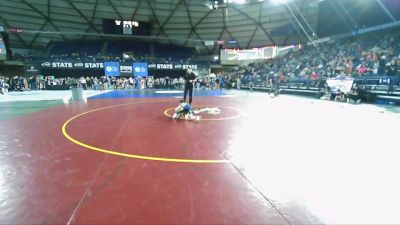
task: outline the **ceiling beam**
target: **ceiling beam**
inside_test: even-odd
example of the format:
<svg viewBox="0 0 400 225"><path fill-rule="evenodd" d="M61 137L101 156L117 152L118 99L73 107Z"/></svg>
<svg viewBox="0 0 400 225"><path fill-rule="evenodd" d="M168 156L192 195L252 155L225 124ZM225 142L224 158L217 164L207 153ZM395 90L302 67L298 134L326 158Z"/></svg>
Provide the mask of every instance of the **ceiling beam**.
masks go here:
<svg viewBox="0 0 400 225"><path fill-rule="evenodd" d="M184 6L185 6L186 12L188 16L189 22L191 26L191 28L193 28L193 24L191 15L187 4L187 0L183 0Z"/></svg>
<svg viewBox="0 0 400 225"><path fill-rule="evenodd" d="M29 48L32 48L33 46L33 45L40 34L41 33L36 33L34 37L31 41L29 45ZM42 25L39 30L42 31L47 23L48 23L48 20L46 20Z"/></svg>
<svg viewBox="0 0 400 225"><path fill-rule="evenodd" d="M261 23L248 15L248 14L244 12L240 9L233 5L229 6L238 12L243 15L247 18L255 23L264 33L268 38L272 44L276 44L272 37L267 30L263 27Z"/></svg>
<svg viewBox="0 0 400 225"><path fill-rule="evenodd" d="M51 18L50 17L50 14L51 0L48 0L47 3L47 17Z"/></svg>
<svg viewBox="0 0 400 225"><path fill-rule="evenodd" d="M124 18L118 10L111 0L107 0L109 4L110 4L113 9L114 12L118 15L121 20L124 20Z"/></svg>
<svg viewBox="0 0 400 225"><path fill-rule="evenodd" d="M251 44L258 29L258 26L256 26L256 27L252 33L252 35L251 35L249 40L246 46L247 49L250 48Z"/></svg>
<svg viewBox="0 0 400 225"><path fill-rule="evenodd" d="M40 11L30 3L25 0L21 0L22 2L23 3L27 5L30 8L36 12L52 25L56 31L60 32L59 28L53 22L49 16L50 14L50 7L49 5L47 6L48 14L49 15L46 15ZM63 35L61 34L62 39L67 40L67 38ZM48 5L49 3L50 5L50 1L48 1Z"/></svg>
<svg viewBox="0 0 400 225"><path fill-rule="evenodd" d="M180 0L176 5L169 15L168 16L167 18L160 27L160 28L157 34L157 37L161 34L162 30L165 34L165 30L164 29L167 24L172 17L175 13L177 9L183 1L184 0Z"/></svg>
<svg viewBox="0 0 400 225"><path fill-rule="evenodd" d="M139 0L138 4L137 4L135 9L133 13L132 12L131 20L134 20L137 14L139 8L142 3L143 0Z"/></svg>
<svg viewBox="0 0 400 225"><path fill-rule="evenodd" d="M221 31L217 39L218 40L220 40L221 39L223 34L225 30L223 29L221 29ZM219 45L214 45L214 47L211 53L210 51L209 54L212 54L215 50L216 47L218 47L217 50L219 51Z"/></svg>
<svg viewBox="0 0 400 225"><path fill-rule="evenodd" d="M284 47L287 43L287 42L289 39L291 35L287 35L284 40L282 44Z"/></svg>
<svg viewBox="0 0 400 225"><path fill-rule="evenodd" d="M92 14L90 20L93 25L94 20L98 5L98 1L100 0L96 0L94 4ZM85 32L89 32L89 31L91 27L89 26L86 30ZM83 39L86 39L86 36L83 36ZM104 39L103 36L102 39Z"/></svg>
<svg viewBox="0 0 400 225"><path fill-rule="evenodd" d="M189 38L191 36L192 32L194 32L197 28L197 26L201 24L212 12L215 12L212 10L210 10L193 26L186 38ZM185 44L186 46L186 43Z"/></svg>
<svg viewBox="0 0 400 225"><path fill-rule="evenodd" d="M159 21L157 16L154 10L154 9L149 1L146 1L147 5L148 4L150 11L151 9L152 16L159 27L159 28L161 32L158 33L157 37L159 37L160 33L162 32L166 37L169 43L169 44L173 44L172 43L167 33L166 33L161 25L160 21Z"/></svg>
<svg viewBox="0 0 400 225"><path fill-rule="evenodd" d="M22 39L20 35L17 33L11 33L14 34L23 45L26 48L30 47L29 46L26 41ZM0 20L4 21L2 22L8 27L6 28L10 28L11 27L9 23L8 25L8 23L1 15L0 13Z"/></svg>
<svg viewBox="0 0 400 225"><path fill-rule="evenodd" d="M96 33L100 34L101 32L98 30L97 29L93 23L93 22L88 19L77 7L73 4L71 0L66 0L66 2L81 16L88 24L90 29L90 26Z"/></svg>
<svg viewBox="0 0 400 225"><path fill-rule="evenodd" d="M257 25L253 32L246 46L246 48L249 48L251 44L258 29L258 27ZM263 5L261 1L259 5L259 10L258 23L260 23L261 22L262 8Z"/></svg>
<svg viewBox="0 0 400 225"><path fill-rule="evenodd" d="M344 17L343 13L339 8L338 10L338 6L337 6L330 0L328 0L328 1L332 7L336 12L336 13L345 25L346 26L348 30L352 30L354 25L355 25L357 24L350 25L348 24L348 20Z"/></svg>
<svg viewBox="0 0 400 225"><path fill-rule="evenodd" d="M230 37L230 39L235 39L231 32L229 30L226 24L227 13L227 9L222 9L223 25L223 30L227 32ZM241 45L237 44L239 48L241 47L239 46Z"/></svg>
<svg viewBox="0 0 400 225"><path fill-rule="evenodd" d="M187 2L187 0L184 0L184 4L186 11L186 12L188 15L189 21L191 28L189 34L188 33L187 38L190 38L192 33L193 33L200 39L202 39L195 29L191 15L189 9ZM205 46L205 47L208 53L210 50L208 48L208 46ZM187 46L187 39L184 44L184 46Z"/></svg>
<svg viewBox="0 0 400 225"><path fill-rule="evenodd" d="M172 5L170 3L160 2L158 2L157 5L164 5L160 7L153 7L155 11L156 10L159 11L170 12L171 10L165 7ZM87 4L92 4L87 0L83 1L85 2L73 0L74 4L84 4L89 5ZM43 3L39 1L34 3L34 5L41 7L47 7L47 3ZM69 7L61 6L57 6L53 5L53 8L56 8L64 10L72 9ZM109 8L109 4L103 4L99 3L99 6L103 6L103 8ZM202 12L200 13L207 12L204 10L199 10L193 9L190 11L195 12ZM97 12L112 13L114 13L110 10L111 11L102 10L97 10ZM1 0L0 2L4 2L2 1L14 3L16 0ZM26 10L26 8L18 7L20 6L16 6L12 8L23 10ZM92 11L89 9L80 9L81 12ZM201 6L205 6L204 5L200 5L191 3L191 5ZM124 0L127 2L133 1L135 0ZM148 16L148 14L139 14L144 16ZM124 6L118 5L116 6L126 7ZM124 14L130 14L128 13L121 13ZM118 0L121 1L125 1L123 0ZM59 13L62 14L62 12Z"/></svg>

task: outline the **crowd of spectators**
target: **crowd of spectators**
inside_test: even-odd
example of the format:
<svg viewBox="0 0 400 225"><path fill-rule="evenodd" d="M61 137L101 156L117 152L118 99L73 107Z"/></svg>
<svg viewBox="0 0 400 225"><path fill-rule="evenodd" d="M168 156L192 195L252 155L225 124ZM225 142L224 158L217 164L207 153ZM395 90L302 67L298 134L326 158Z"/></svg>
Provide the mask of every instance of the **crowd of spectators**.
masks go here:
<svg viewBox="0 0 400 225"><path fill-rule="evenodd" d="M39 90L45 90L49 89L50 86L56 86L64 84L68 82L68 83L72 83L72 79L65 78L61 78L57 79L51 77L33 76L29 77L19 76L15 76L11 78L9 77L0 77L0 81L2 89L3 94L9 91L16 91Z"/></svg>
<svg viewBox="0 0 400 225"><path fill-rule="evenodd" d="M173 88L183 90L184 88L184 84L185 82L183 77L175 78L171 78L167 76L168 77L158 78L154 80L155 87L160 88ZM197 77L194 83L194 88L199 89L220 89L224 86L218 85L219 81L220 80L213 76L208 76L206 77ZM231 87L225 86L223 87L227 88Z"/></svg>
<svg viewBox="0 0 400 225"><path fill-rule="evenodd" d="M109 77L105 76L97 77L88 77L90 76L76 78L70 77L65 77L57 78L53 76L33 76L29 77L19 76L15 76L11 78L0 76L0 85L3 94L9 91L48 90L68 90L69 88L79 86L86 90L134 89L157 88L167 88L183 90L185 81L183 77L176 78L164 77L159 78L145 77L141 78L128 76L129 77ZM196 89L221 89L222 87L231 88L226 85L222 85L224 81L218 77L210 76L208 77L198 77L194 84Z"/></svg>
<svg viewBox="0 0 400 225"><path fill-rule="evenodd" d="M316 87L324 91L325 82L327 78L340 76L356 78L374 76L389 76L388 93L393 94L394 88L400 81L399 65L400 51L400 31L383 34L378 34L359 36L316 45L303 46L300 50L292 51L282 56L244 66L240 66L226 72L221 72L205 77L199 77L194 85L198 88L206 88L215 89L245 86L270 86L274 83L300 83L308 87ZM172 78L166 77L154 79L119 78L103 77L60 78L35 76L30 78L18 77L1 79L2 90L4 94L5 89L16 90L40 90L51 89L55 86L65 86L80 85L85 88L97 90L111 89L142 88L152 87L161 88L173 88L182 89L184 85L184 78ZM49 59L60 60L91 60L95 61L102 60L125 60L121 58L110 55L65 54L63 55L52 55ZM165 59L167 63L169 59Z"/></svg>
<svg viewBox="0 0 400 225"><path fill-rule="evenodd" d="M127 62L137 62L158 63L166 63L164 64L175 63L187 64L196 63L192 59L192 57L179 59L174 59L171 57L157 57L157 58L146 56L136 56L125 54L120 55L112 54L97 54L93 55L84 53L67 53L63 54L53 54L48 57L41 57L29 55L14 54L13 59L18 61L33 62L53 61L57 62L64 61L102 62L109 61L114 61L122 63Z"/></svg>
<svg viewBox="0 0 400 225"><path fill-rule="evenodd" d="M3 95L7 92L8 92L9 86L9 78L5 77L4 77L0 75L0 94L4 94Z"/></svg>
<svg viewBox="0 0 400 225"><path fill-rule="evenodd" d="M221 79L232 83L240 79L241 84L250 85L250 84L263 86L268 84L271 76L279 76L282 83L287 82L301 82L308 86L322 87L324 83L320 81L330 77L342 76L351 77L378 76L382 76L386 75L391 77L391 86L399 82L398 75L398 60L400 56L400 35L398 33L382 36L364 36L315 46L306 46L299 50L290 52L285 55L259 63L256 63L236 68L234 70L217 75Z"/></svg>
<svg viewBox="0 0 400 225"><path fill-rule="evenodd" d="M9 91L25 91L32 90L30 91L43 90L68 90L72 87L81 87L85 90L92 90L129 89L136 88L141 89L154 87L154 81L151 77L149 78L120 77L109 77L105 76L97 77L78 77L80 78L68 77L56 78L53 76L35 76L27 77L19 76L15 76L12 78L4 77L0 77L0 81L1 93L3 94Z"/></svg>

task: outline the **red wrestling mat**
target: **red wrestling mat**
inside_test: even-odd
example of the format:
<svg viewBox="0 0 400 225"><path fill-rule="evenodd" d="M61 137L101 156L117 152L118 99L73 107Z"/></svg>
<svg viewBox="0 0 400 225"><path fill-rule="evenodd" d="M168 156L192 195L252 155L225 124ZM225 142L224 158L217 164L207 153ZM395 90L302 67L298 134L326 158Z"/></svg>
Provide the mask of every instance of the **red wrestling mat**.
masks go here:
<svg viewBox="0 0 400 225"><path fill-rule="evenodd" d="M76 103L41 112L16 120L1 123L1 127L8 128L6 133L2 133L1 139L6 147L1 163L3 177L0 181L2 188L0 198L0 224L186 224L287 224L286 219L250 185L224 155L228 147L227 142L230 137L230 130L239 123L240 118L225 120L192 122L188 121L175 121L164 115L164 111L177 105L176 99L151 99L117 100L90 100L88 104ZM66 127L67 134L85 144L126 154L178 159L199 160L221 160L217 163L171 162L139 159L115 155L92 150L72 142L65 137L61 129L65 122L74 117L90 110L97 110L73 119ZM226 118L236 116L235 104L213 98L199 98L195 104L222 107L221 115L203 117L210 119Z"/></svg>
<svg viewBox="0 0 400 225"><path fill-rule="evenodd" d="M397 113L383 112L379 107L364 105L350 105L295 97L283 96L274 99L261 96L237 97L195 97L194 107L219 107L222 113L216 115L204 114L201 121L174 121L169 117L179 102L173 98L122 99L103 99L68 104L15 119L0 122L0 224L230 224L400 224L398 209L400 183L396 175L400 169L397 149L391 140L396 140L396 128L400 126ZM340 141L331 138L338 133L343 137Z"/></svg>

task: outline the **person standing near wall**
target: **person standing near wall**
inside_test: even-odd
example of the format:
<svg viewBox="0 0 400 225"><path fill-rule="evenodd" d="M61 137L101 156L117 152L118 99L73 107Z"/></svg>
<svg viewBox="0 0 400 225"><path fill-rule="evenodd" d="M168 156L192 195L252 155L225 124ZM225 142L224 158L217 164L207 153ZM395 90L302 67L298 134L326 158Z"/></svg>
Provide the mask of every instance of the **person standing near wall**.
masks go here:
<svg viewBox="0 0 400 225"><path fill-rule="evenodd" d="M199 91L200 87L201 81L199 77L196 81L196 86Z"/></svg>
<svg viewBox="0 0 400 225"><path fill-rule="evenodd" d="M188 69L184 79L185 79L184 96L184 102L186 102L186 98L188 93L189 93L189 104L193 103L192 102L193 84L195 81L196 77L194 73L193 74L192 69Z"/></svg>
<svg viewBox="0 0 400 225"><path fill-rule="evenodd" d="M3 79L3 76L2 78L0 73L0 94L4 95L5 91L6 93L5 88L5 79Z"/></svg>
<svg viewBox="0 0 400 225"><path fill-rule="evenodd" d="M249 88L252 93L253 90L254 82L254 78L253 74L250 74L249 77Z"/></svg>
<svg viewBox="0 0 400 225"><path fill-rule="evenodd" d="M396 74L398 73L399 67L398 62L394 59L393 58L390 64L387 68L387 74L389 77L388 94L393 94L394 90L394 86L396 78Z"/></svg>

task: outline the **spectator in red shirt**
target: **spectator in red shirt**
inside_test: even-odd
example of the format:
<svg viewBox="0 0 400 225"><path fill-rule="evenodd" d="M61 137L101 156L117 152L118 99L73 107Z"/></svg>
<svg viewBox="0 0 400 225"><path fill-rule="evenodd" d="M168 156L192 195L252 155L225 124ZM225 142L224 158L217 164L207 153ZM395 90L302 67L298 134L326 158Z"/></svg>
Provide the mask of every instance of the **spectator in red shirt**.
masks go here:
<svg viewBox="0 0 400 225"><path fill-rule="evenodd" d="M369 68L364 64L366 63L362 63L362 65L358 68L357 72L359 73L357 74L361 76L368 72Z"/></svg>
<svg viewBox="0 0 400 225"><path fill-rule="evenodd" d="M319 74L315 71L314 70L310 76L311 80L313 80L314 81L319 79Z"/></svg>

